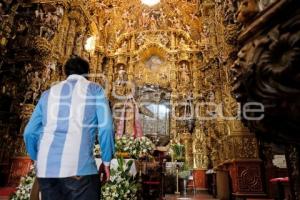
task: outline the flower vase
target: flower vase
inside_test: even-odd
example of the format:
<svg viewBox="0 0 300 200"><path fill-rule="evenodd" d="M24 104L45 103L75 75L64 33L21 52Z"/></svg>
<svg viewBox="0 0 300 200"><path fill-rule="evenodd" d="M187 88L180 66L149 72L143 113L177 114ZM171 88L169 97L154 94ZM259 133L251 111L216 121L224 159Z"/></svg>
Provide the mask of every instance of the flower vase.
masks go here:
<svg viewBox="0 0 300 200"><path fill-rule="evenodd" d="M32 162L30 158L26 156L18 156L13 158L12 159L12 163L11 165L9 179L8 184L11 186L18 186L20 182L21 177L26 176L30 170L30 168L32 164Z"/></svg>

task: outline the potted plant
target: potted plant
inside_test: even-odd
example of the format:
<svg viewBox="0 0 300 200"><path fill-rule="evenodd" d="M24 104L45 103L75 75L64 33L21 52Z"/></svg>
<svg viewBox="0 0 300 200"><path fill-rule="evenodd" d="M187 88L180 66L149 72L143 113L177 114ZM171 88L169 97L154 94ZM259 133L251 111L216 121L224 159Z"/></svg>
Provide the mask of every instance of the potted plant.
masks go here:
<svg viewBox="0 0 300 200"><path fill-rule="evenodd" d="M187 193L187 184L188 180L191 175L191 170L185 162L184 164L180 170L178 174L179 178L183 180L183 195L185 196Z"/></svg>
<svg viewBox="0 0 300 200"><path fill-rule="evenodd" d="M32 162L30 158L27 154L25 148L22 137L18 137L16 144L17 148L18 146L16 153L15 151L15 155L11 160L11 164L9 178L8 184L11 186L17 186L20 182L20 178L27 175L29 173Z"/></svg>

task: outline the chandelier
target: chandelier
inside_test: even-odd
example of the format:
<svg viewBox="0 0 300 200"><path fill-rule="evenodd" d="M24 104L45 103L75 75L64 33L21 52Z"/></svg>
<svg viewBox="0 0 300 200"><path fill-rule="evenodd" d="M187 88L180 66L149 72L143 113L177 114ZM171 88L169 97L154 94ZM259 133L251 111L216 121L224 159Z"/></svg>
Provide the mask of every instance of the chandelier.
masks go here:
<svg viewBox="0 0 300 200"><path fill-rule="evenodd" d="M161 2L159 1L161 0L141 0L142 3L149 6L153 6Z"/></svg>

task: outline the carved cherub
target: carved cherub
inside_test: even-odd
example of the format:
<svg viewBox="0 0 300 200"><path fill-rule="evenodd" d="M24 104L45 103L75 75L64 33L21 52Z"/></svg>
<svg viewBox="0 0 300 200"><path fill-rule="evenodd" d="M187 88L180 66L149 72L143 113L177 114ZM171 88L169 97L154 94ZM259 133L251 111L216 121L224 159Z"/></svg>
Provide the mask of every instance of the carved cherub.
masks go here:
<svg viewBox="0 0 300 200"><path fill-rule="evenodd" d="M64 11L63 7L59 6L61 7L57 7L56 11L56 15L59 16L63 16L64 12Z"/></svg>
<svg viewBox="0 0 300 200"><path fill-rule="evenodd" d="M153 30L157 29L157 23L155 18L153 14L150 19L150 28Z"/></svg>
<svg viewBox="0 0 300 200"><path fill-rule="evenodd" d="M164 34L159 34L159 37L160 41L163 45L167 45L169 43L169 39L167 33L167 32L162 33Z"/></svg>
<svg viewBox="0 0 300 200"><path fill-rule="evenodd" d="M142 12L141 21L141 25L144 29L145 28L149 25L149 13L148 13L144 11Z"/></svg>
<svg viewBox="0 0 300 200"><path fill-rule="evenodd" d="M125 22L127 20L129 15L129 11L128 10L126 11L122 14L122 18Z"/></svg>
<svg viewBox="0 0 300 200"><path fill-rule="evenodd" d="M45 23L47 26L51 26L52 16L51 12L48 12L46 15Z"/></svg>
<svg viewBox="0 0 300 200"><path fill-rule="evenodd" d="M140 34L138 35L136 40L136 44L140 46L144 44L144 37L142 33L138 33Z"/></svg>
<svg viewBox="0 0 300 200"><path fill-rule="evenodd" d="M26 74L32 70L33 68L31 64L29 63L24 66L25 70L25 72Z"/></svg>
<svg viewBox="0 0 300 200"><path fill-rule="evenodd" d="M165 13L163 11L161 7L159 13L160 11L160 20L163 25L165 25L166 21L166 17L167 17Z"/></svg>
<svg viewBox="0 0 300 200"><path fill-rule="evenodd" d="M38 72L35 72L34 75L34 77L30 80L30 78L32 75L32 73L31 72L27 78L27 80L32 82L31 83L29 86L29 88L25 95L24 102L25 103L29 102L27 101L31 99L32 99L31 103L34 103L36 100L39 94L39 92L41 88L41 83L42 81L40 77Z"/></svg>
<svg viewBox="0 0 300 200"><path fill-rule="evenodd" d="M258 11L258 6L256 0L243 0L240 5L237 14L237 20L242 23L246 24L257 14L259 10Z"/></svg>
<svg viewBox="0 0 300 200"><path fill-rule="evenodd" d="M24 32L27 27L28 27L28 22L27 24L26 20L20 20L19 22L18 20L17 29L16 31L19 33L20 33Z"/></svg>
<svg viewBox="0 0 300 200"><path fill-rule="evenodd" d="M59 23L59 19L57 15L53 15L52 17L51 24L56 28L57 27Z"/></svg>
<svg viewBox="0 0 300 200"><path fill-rule="evenodd" d="M129 19L127 26L127 30L125 31L131 32L129 31L133 31L136 23L136 21L131 19L130 21Z"/></svg>

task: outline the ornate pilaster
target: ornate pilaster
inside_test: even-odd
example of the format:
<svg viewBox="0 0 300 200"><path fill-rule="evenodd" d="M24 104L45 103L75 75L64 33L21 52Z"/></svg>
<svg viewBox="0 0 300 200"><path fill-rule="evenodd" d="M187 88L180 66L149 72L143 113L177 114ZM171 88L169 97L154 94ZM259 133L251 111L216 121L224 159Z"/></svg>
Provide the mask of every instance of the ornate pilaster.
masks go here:
<svg viewBox="0 0 300 200"><path fill-rule="evenodd" d="M77 23L75 19L71 18L70 19L70 23L67 36L66 38L67 38L66 44L65 55L67 57L69 57L73 52L74 45L76 33L76 25Z"/></svg>
<svg viewBox="0 0 300 200"><path fill-rule="evenodd" d="M193 139L191 134L189 133L181 133L180 137L181 143L182 144L184 145L185 149L185 162L186 162L188 166L192 167L193 165L194 160L193 157Z"/></svg>

